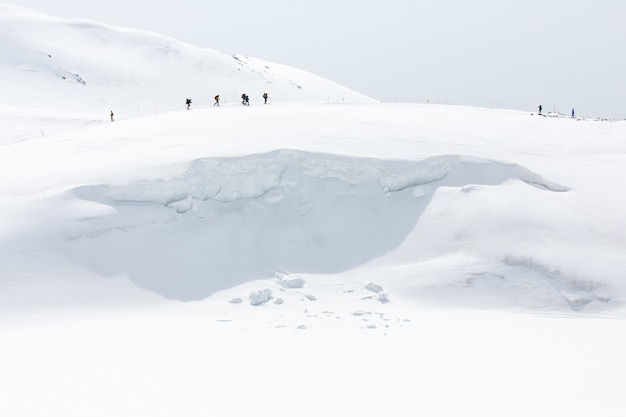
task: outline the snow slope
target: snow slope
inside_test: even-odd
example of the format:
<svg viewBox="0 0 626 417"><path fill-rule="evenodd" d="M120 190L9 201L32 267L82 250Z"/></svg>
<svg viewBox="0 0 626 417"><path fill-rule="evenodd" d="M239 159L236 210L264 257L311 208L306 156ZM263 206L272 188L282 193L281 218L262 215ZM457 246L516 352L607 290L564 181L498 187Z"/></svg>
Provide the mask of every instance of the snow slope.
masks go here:
<svg viewBox="0 0 626 417"><path fill-rule="evenodd" d="M198 105L213 104L213 97L219 94L223 102L239 102L242 93L248 93L253 104L262 102L262 93L267 92L274 101L371 102L370 98L302 70L239 55L228 56L213 50L203 49L154 33L108 26L93 21L63 19L40 14L31 10L0 3L0 53L3 57L0 67L0 86L3 92L0 104L101 113L105 118L111 108L123 115L147 114L183 108L187 96Z"/></svg>
<svg viewBox="0 0 626 417"><path fill-rule="evenodd" d="M88 85L55 75L60 66L25 74L40 59L31 58L3 65L5 94L0 116L0 218L0 415L53 416L359 415L432 416L625 415L621 377L626 371L624 326L626 221L622 191L626 185L626 123L539 116L521 112L430 105L332 104L318 99L331 90L313 89L310 102L285 101L243 107L233 99L222 106L139 115L121 112L114 124L106 119L111 101L129 109L137 96L155 100L153 85L138 75L152 73L152 60L128 58L140 84L115 69L105 72L114 90L94 88L91 104L82 108L76 99ZM45 42L67 46L61 34L77 30L76 24L1 5L3 49L9 32L39 46L38 31L54 26ZM116 43L116 50L130 51L165 38L81 21L82 30ZM77 74L95 74L100 65L92 40L72 47L88 69ZM192 56L207 53L166 40ZM35 19L28 36L20 19ZM178 101L178 86L168 99ZM17 104L26 95L34 101Z"/></svg>

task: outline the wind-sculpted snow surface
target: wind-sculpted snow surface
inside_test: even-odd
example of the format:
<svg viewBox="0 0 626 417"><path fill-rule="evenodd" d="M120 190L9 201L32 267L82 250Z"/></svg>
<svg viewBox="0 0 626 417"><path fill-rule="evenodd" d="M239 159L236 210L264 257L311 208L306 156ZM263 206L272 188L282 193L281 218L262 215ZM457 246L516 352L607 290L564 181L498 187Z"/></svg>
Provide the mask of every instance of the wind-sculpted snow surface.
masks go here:
<svg viewBox="0 0 626 417"><path fill-rule="evenodd" d="M281 150L268 153L237 158L212 158L195 160L182 168L180 176L116 185L98 185L79 187L75 192L79 197L114 207L116 215L86 222L86 230L68 238L68 252L82 264L103 274L126 273L134 283L170 298L185 300L202 299L215 292L249 281L271 277L279 270L309 273L336 273L364 264L398 247L413 228L439 187L491 186L506 187L509 182L522 182L542 190L567 191L567 187L553 183L518 165L458 156L436 156L421 161L383 160L316 154L290 150Z"/></svg>
<svg viewBox="0 0 626 417"><path fill-rule="evenodd" d="M385 192L397 192L413 187L438 182L447 186L462 186L470 184L497 185L512 179L517 179L537 187L552 191L569 191L568 187L553 183L518 165L458 156L439 156L420 161L387 161L309 154L304 152L284 150L262 155L254 155L242 158L214 158L197 160L191 163L181 178L170 180L161 180L111 187L106 193L107 197L118 202L147 202L170 206L191 208L188 204L180 203L187 200L212 200L227 202L243 199L256 199L277 188L297 188L298 183L288 180L307 177L325 181L328 189L334 189L341 193L347 191L349 187L372 186ZM352 188L351 194L359 194Z"/></svg>

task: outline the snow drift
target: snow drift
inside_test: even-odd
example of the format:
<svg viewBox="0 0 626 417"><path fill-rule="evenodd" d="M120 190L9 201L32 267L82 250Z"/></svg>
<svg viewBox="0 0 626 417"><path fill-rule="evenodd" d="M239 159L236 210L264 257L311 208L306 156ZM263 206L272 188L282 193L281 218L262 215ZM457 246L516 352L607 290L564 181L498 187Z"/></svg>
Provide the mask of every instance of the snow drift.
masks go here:
<svg viewBox="0 0 626 417"><path fill-rule="evenodd" d="M335 282L367 281L383 286L390 304L402 297L416 304L506 308L593 313L620 310L624 300L621 273L623 269L621 211L611 193L623 167L619 162L623 124L534 117L522 113L436 106L287 104L268 106L224 106L154 115L14 143L10 137L1 158L4 215L12 220L4 225L2 247L7 268L1 273L15 289L29 282L30 291L4 291L4 304L20 307L92 302L103 303L140 295L121 284L124 280L167 299L188 300L243 299L267 286L250 288L251 283L274 279L277 273L295 274L311 284L323 278ZM55 291L68 296L47 297L49 284L64 289Z"/></svg>
<svg viewBox="0 0 626 417"><path fill-rule="evenodd" d="M169 179L110 186L83 186L75 190L76 196L112 207L115 215L89 222L88 229L67 238L72 242L69 251L78 262L105 275L125 274L141 287L155 291L167 297L185 300L203 299L216 292L256 279L269 279L278 271L314 274L333 274L356 267L383 255L399 246L414 227L438 187L494 186L517 180L544 190L564 191L568 188L550 182L520 166L490 161L452 156L433 157L423 161L389 161L352 158L284 150L238 158L215 158L196 160L181 168L182 174Z"/></svg>

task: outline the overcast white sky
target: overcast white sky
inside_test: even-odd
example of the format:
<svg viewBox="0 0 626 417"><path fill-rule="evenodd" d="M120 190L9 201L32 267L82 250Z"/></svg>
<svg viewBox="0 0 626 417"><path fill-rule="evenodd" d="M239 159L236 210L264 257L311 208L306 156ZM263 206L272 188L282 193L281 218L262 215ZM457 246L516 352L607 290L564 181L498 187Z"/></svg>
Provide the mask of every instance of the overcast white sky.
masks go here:
<svg viewBox="0 0 626 417"><path fill-rule="evenodd" d="M10 0L5 2L24 6L56 16L86 18L114 25L153 31L202 47L214 49L227 54L239 53L305 69L381 100L390 101L444 103L509 108L534 111L540 103L545 109L569 113L573 107L579 115L626 119L626 56L624 52L626 4L624 0L534 0L518 1L496 0L301 0L112 0L100 1L74 0Z"/></svg>

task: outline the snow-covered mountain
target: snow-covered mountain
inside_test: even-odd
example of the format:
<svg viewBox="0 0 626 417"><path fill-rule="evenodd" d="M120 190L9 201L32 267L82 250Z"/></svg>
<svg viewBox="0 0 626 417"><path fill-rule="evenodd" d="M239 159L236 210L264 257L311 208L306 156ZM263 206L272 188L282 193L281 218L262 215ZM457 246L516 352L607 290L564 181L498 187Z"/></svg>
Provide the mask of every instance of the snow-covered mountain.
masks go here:
<svg viewBox="0 0 626 417"><path fill-rule="evenodd" d="M328 105L335 102L369 102L367 98L297 70L198 49L157 35L49 17L1 4L0 223L0 415L15 417L50 416L318 416L322 415L463 416L596 415L620 417L626 413L622 376L626 373L624 317L626 306L625 249L626 123L540 116L523 112L432 105L370 104ZM254 105L244 107L237 101L242 89L250 94ZM270 86L271 106L254 102ZM187 95L201 105L189 112L183 109ZM221 107L209 105L216 89L225 101ZM109 109L116 109L116 121L108 121Z"/></svg>
<svg viewBox="0 0 626 417"><path fill-rule="evenodd" d="M213 97L219 94L224 103L239 102L242 93L247 93L253 102L262 102L262 95L267 91L272 101L373 102L370 98L310 73L290 67L240 55L226 55L210 49L202 49L155 33L114 27L87 20L74 20L51 17L31 10L0 3L0 88L2 92L0 104L98 112L103 113L111 109L136 115L183 108L186 98L191 98L196 105L207 105L213 103Z"/></svg>

